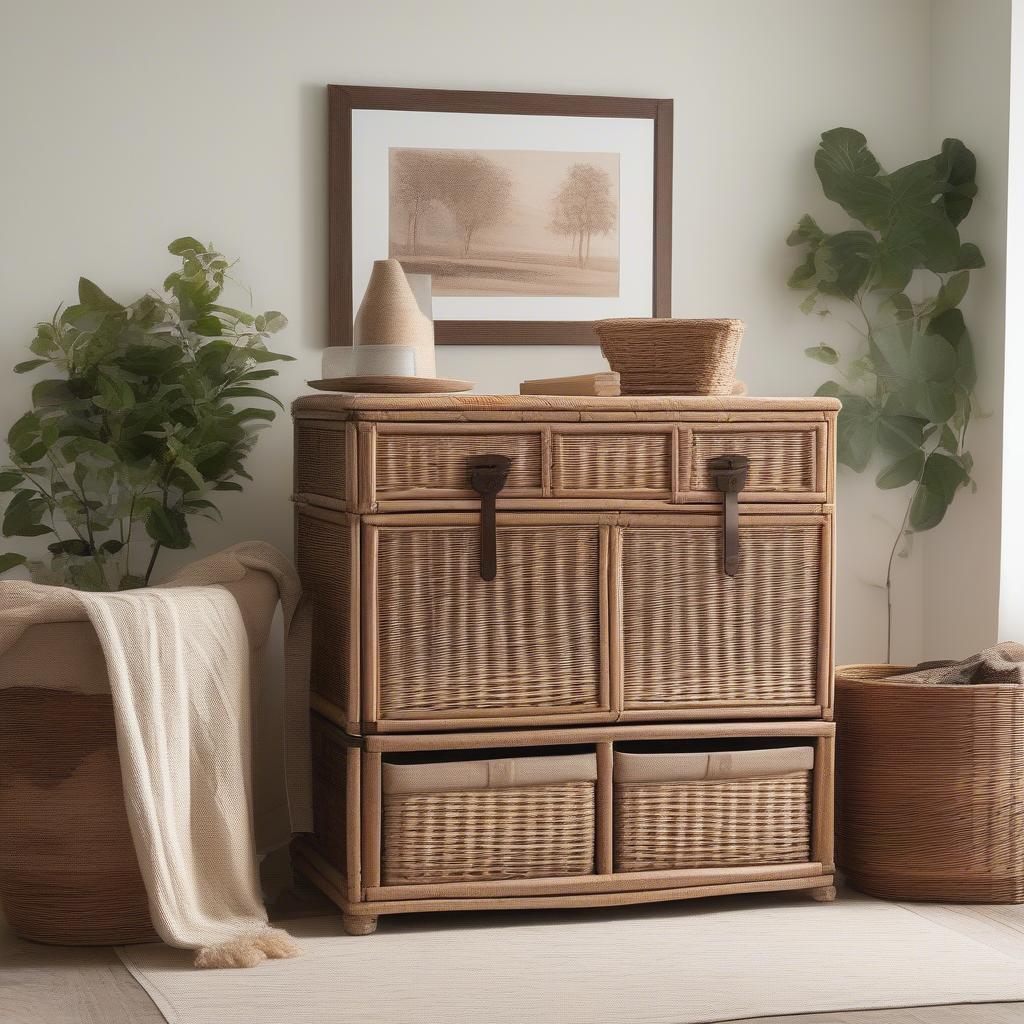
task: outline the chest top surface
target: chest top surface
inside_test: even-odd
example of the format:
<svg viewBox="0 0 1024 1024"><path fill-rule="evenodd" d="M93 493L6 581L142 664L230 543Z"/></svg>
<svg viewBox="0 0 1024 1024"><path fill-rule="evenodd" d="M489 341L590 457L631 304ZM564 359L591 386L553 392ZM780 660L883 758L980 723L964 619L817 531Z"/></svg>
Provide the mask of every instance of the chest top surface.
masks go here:
<svg viewBox="0 0 1024 1024"><path fill-rule="evenodd" d="M319 393L301 396L292 403L292 411L295 418L380 419L416 419L423 414L430 418L473 419L502 414L524 419L583 419L591 415L604 419L643 419L645 414L670 419L672 415L733 414L746 418L760 414L827 414L840 409L839 400L824 397L682 396L633 397L556 396L469 394L447 395L393 395L387 394Z"/></svg>

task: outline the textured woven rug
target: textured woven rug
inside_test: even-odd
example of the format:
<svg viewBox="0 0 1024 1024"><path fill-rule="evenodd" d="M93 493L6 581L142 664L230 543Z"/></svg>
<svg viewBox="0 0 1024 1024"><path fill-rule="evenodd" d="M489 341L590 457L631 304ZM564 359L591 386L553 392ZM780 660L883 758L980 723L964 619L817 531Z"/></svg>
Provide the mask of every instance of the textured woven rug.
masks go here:
<svg viewBox="0 0 1024 1024"><path fill-rule="evenodd" d="M424 1024L522 1024L542 1021L546 1024L687 1024L783 1014L979 1002L1024 1000L1024 908L1008 908L993 919L965 908L912 908L851 896L827 906L786 894L602 910L382 917L376 935L348 938L334 916L288 922L289 928L306 951L300 959L272 962L250 971L193 969L189 953L158 945L123 947L119 954L171 1024Z"/></svg>

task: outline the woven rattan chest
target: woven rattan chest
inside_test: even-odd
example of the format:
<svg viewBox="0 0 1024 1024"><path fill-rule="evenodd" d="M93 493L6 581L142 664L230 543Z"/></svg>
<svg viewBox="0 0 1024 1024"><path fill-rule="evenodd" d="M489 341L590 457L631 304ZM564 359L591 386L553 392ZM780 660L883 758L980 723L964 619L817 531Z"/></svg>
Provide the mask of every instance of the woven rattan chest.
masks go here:
<svg viewBox="0 0 1024 1024"><path fill-rule="evenodd" d="M314 618L313 707L315 833L294 845L298 867L343 909L348 931L367 934L381 913L455 909L606 905L754 891L806 889L817 899L833 898L833 557L835 400L821 399L315 395L295 401L296 558Z"/></svg>

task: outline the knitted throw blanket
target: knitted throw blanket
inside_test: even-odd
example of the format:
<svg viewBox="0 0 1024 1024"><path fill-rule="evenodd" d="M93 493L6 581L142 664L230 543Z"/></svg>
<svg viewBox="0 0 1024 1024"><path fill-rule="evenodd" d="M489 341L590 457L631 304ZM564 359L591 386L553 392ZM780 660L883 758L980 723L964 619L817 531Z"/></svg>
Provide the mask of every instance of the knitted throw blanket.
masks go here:
<svg viewBox="0 0 1024 1024"><path fill-rule="evenodd" d="M308 725L308 617L300 606L298 580L286 559L268 545L246 544L193 564L164 586L121 593L86 593L19 582L0 583L0 652L31 623L89 617L104 653L111 690L127 814L155 929L167 944L197 950L197 967L254 966L266 959L295 956L299 951L286 932L269 927L261 895L254 844L251 771L252 698L247 634L236 599L224 587L213 585L251 569L270 573L278 582L288 631L286 680L288 788L293 831L310 831Z"/></svg>
<svg viewBox="0 0 1024 1024"><path fill-rule="evenodd" d="M1004 642L961 661L926 662L904 673L888 677L887 681L933 685L1024 684L1024 645L1014 642Z"/></svg>

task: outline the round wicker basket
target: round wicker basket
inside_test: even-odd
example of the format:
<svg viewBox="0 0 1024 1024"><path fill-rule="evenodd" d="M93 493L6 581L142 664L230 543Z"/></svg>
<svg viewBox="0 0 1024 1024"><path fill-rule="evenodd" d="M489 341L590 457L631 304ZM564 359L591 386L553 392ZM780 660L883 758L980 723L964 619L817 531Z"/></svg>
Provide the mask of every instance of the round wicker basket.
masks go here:
<svg viewBox="0 0 1024 1024"><path fill-rule="evenodd" d="M125 810L111 699L108 695L86 694L43 688L2 688L0 696L0 902L11 926L21 937L45 943L74 945L121 944L156 940Z"/></svg>
<svg viewBox="0 0 1024 1024"><path fill-rule="evenodd" d="M594 328L600 340L602 352L613 370L620 374L621 394L626 395L727 395L733 392L737 357L744 330L743 321L736 319L619 318L596 321Z"/></svg>
<svg viewBox="0 0 1024 1024"><path fill-rule="evenodd" d="M908 669L890 665L853 665L836 669L837 768L837 862L852 885L869 894L890 899L996 903L1024 903L1024 688L1013 685L930 685L890 682L885 678Z"/></svg>

